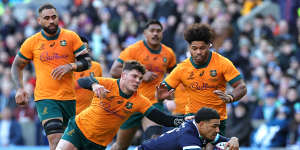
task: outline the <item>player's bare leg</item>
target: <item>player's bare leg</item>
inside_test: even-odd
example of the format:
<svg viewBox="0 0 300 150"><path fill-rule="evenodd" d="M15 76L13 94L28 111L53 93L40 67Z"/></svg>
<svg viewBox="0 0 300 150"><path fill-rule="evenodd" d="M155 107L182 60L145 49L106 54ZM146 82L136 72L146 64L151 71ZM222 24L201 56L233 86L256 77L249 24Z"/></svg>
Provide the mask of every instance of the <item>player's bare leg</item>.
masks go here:
<svg viewBox="0 0 300 150"><path fill-rule="evenodd" d="M70 142L63 139L61 139L58 144L56 148L56 150L77 150L77 148Z"/></svg>
<svg viewBox="0 0 300 150"><path fill-rule="evenodd" d="M117 139L115 143L112 145L111 150L127 150L127 149L130 145L133 138L135 134L138 129L138 127L134 127L136 128L125 129L127 130L119 129L117 136Z"/></svg>
<svg viewBox="0 0 300 150"><path fill-rule="evenodd" d="M45 130L48 130L45 128L48 128L49 132L55 132L60 130L61 132L62 128L62 118L52 118L50 119L44 120L42 121L42 125L43 125ZM63 134L63 132L59 133L52 133L47 135L47 138L49 142L50 150L55 150ZM51 121L53 120L59 120L57 121ZM58 121L60 120L61 122ZM44 126L46 125L47 127ZM47 131L46 132L47 134Z"/></svg>
<svg viewBox="0 0 300 150"><path fill-rule="evenodd" d="M59 142L60 138L61 140L62 134L63 133L57 133L53 134L47 136L49 142L50 150L55 150L56 147Z"/></svg>
<svg viewBox="0 0 300 150"><path fill-rule="evenodd" d="M162 126L157 124L154 122L145 117L142 120L142 125L144 133L143 140L143 141L155 138L161 135L162 133Z"/></svg>

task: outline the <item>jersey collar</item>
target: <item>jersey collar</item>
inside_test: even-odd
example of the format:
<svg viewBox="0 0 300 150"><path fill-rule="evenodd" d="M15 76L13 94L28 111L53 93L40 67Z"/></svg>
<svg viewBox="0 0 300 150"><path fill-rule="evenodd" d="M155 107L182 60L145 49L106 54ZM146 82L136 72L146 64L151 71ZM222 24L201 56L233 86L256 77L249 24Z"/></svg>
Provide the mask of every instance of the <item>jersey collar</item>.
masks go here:
<svg viewBox="0 0 300 150"><path fill-rule="evenodd" d="M199 65L195 64L195 63L192 58L193 57L190 57L190 61L193 66L197 69L203 68L207 67L210 61L212 56L212 52L210 50L209 54L208 59L203 65Z"/></svg>
<svg viewBox="0 0 300 150"><path fill-rule="evenodd" d="M195 121L196 120L193 120L193 124L196 128L199 138L202 139L202 136L200 135L198 127Z"/></svg>
<svg viewBox="0 0 300 150"><path fill-rule="evenodd" d="M44 30L41 30L41 32L42 36L48 40L56 40L58 37L60 33L61 29L59 27L55 36L50 37L46 35Z"/></svg>
<svg viewBox="0 0 300 150"><path fill-rule="evenodd" d="M143 40L143 42L146 47L151 53L156 54L160 54L162 47L160 43L160 47L159 50L155 50L151 49L145 40Z"/></svg>
<svg viewBox="0 0 300 150"><path fill-rule="evenodd" d="M117 82L119 90L120 97L121 96L125 98L128 99L134 94L128 95L123 92L122 91L120 87L120 79L118 79Z"/></svg>

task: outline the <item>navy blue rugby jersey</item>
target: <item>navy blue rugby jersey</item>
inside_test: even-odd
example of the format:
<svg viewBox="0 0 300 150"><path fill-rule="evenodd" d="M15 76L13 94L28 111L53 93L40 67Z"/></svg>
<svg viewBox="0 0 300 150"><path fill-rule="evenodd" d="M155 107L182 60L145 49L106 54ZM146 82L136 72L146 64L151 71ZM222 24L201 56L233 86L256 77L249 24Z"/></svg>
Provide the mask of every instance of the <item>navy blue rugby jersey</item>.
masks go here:
<svg viewBox="0 0 300 150"><path fill-rule="evenodd" d="M201 148L206 146L206 145L209 141L201 137L198 131L196 124L197 123L193 120L194 121L188 121L184 123L179 127L166 132L157 138L144 142L143 144L138 147L138 150L201 150ZM210 143L216 144L221 142L225 142L229 141L229 138L217 134L216 139Z"/></svg>

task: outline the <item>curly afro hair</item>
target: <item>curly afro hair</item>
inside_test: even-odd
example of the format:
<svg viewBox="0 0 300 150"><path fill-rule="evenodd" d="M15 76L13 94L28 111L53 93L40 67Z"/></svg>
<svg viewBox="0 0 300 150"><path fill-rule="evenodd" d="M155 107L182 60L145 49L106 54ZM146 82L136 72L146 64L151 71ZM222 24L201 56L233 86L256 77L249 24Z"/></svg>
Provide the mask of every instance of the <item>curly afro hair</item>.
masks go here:
<svg viewBox="0 0 300 150"><path fill-rule="evenodd" d="M213 40L215 35L214 34L213 30L207 25L206 24L202 24L196 23L197 24L193 24L186 29L184 33L184 37L186 41L190 44L194 41L202 41L208 44L212 43Z"/></svg>

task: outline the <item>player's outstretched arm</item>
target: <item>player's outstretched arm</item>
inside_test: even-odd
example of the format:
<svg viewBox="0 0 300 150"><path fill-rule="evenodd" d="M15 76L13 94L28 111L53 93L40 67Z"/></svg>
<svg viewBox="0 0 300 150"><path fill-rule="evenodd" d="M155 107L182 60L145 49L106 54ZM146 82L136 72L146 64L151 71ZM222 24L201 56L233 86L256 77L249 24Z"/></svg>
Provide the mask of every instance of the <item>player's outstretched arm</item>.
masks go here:
<svg viewBox="0 0 300 150"><path fill-rule="evenodd" d="M166 114L157 109L153 107L150 107L151 110L147 111L145 115L147 118L153 121L158 124L168 127L176 127L180 125L185 121L185 117L181 116L175 116ZM192 118L187 118L190 119Z"/></svg>
<svg viewBox="0 0 300 150"><path fill-rule="evenodd" d="M16 56L12 65L11 72L12 79L17 89L17 91L15 97L16 103L19 105L26 105L28 102L29 101L28 94L24 89L23 82L23 72L22 72L24 68L29 62L29 60L24 59L17 55Z"/></svg>
<svg viewBox="0 0 300 150"><path fill-rule="evenodd" d="M104 86L100 85L96 79L92 76L90 76L88 77L80 78L78 81L79 86L85 89L91 90L95 93L97 97L102 98L103 98L107 95L106 94L110 92L110 91L105 88Z"/></svg>

